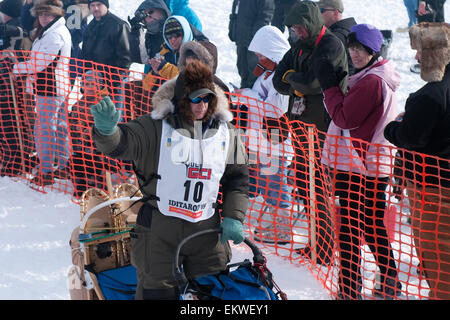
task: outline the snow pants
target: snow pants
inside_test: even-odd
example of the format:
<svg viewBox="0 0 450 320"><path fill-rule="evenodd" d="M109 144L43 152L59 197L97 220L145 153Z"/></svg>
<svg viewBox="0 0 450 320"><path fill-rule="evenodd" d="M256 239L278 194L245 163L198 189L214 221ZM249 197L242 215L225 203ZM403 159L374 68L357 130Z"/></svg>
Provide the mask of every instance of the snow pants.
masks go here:
<svg viewBox="0 0 450 320"><path fill-rule="evenodd" d="M145 299L178 299L177 284L172 273L175 256L175 252L179 243L188 236L199 231L220 227L220 218L217 213L209 219L196 223L192 223L178 218L165 216L151 206L143 205L138 215L136 226L131 238L131 262L136 269L138 281L136 300ZM218 234L208 234L194 238L186 243L180 251L179 262L182 266L187 279L193 279L202 275L213 274L225 269L231 258L231 250L228 243L222 244Z"/></svg>
<svg viewBox="0 0 450 320"><path fill-rule="evenodd" d="M407 181L407 191L412 210L412 215L411 220L414 242L423 272L430 289L429 296L430 299L450 299L450 190L436 187L423 187L416 185L411 181Z"/></svg>

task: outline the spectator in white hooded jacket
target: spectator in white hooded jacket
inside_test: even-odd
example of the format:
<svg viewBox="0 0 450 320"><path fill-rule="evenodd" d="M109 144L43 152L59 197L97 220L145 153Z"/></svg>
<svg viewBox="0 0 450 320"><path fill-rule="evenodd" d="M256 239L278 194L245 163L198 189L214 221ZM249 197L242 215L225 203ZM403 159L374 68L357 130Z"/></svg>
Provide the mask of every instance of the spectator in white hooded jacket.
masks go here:
<svg viewBox="0 0 450 320"><path fill-rule="evenodd" d="M248 128L247 132L250 167L250 193L263 195L269 212L273 217L275 221L265 226L258 227L255 231L255 238L266 243L273 243L284 244L292 241L292 236L289 219L292 202L291 192L287 184L287 168L293 155L292 145L290 139L280 142L280 128L276 121L287 111L289 103L289 96L278 93L272 84L273 72L278 63L291 46L279 29L273 26L264 26L256 32L249 46L249 51L253 51L258 58L258 63L254 71L257 78L252 88L239 89L234 91L244 96L239 101L248 107Z"/></svg>
<svg viewBox="0 0 450 320"><path fill-rule="evenodd" d="M71 54L71 35L66 26L65 14L62 1L58 0L42 0L32 10L32 14L37 17L37 30L31 50L31 55L28 61L16 64L13 70L15 74L27 74L27 92L35 94L36 104L35 143L40 162L38 175L31 181L35 184L42 186L54 184L54 178L67 178L67 163L70 154L68 140L66 116L66 110L62 104L70 89L69 66L69 58ZM58 164L58 169L54 171L53 166L54 162Z"/></svg>

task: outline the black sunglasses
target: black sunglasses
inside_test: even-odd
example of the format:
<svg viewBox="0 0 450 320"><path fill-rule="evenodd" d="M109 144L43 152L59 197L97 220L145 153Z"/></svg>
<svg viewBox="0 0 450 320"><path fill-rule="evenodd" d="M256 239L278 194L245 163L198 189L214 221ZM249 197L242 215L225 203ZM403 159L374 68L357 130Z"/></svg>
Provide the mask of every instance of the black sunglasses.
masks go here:
<svg viewBox="0 0 450 320"><path fill-rule="evenodd" d="M320 12L323 13L327 11L334 11L337 9L332 9L320 8Z"/></svg>
<svg viewBox="0 0 450 320"><path fill-rule="evenodd" d="M197 104L201 102L202 101L206 103L207 103L211 100L212 96L210 93L209 95L207 95L203 97L197 97L189 100L193 103L196 104Z"/></svg>
<svg viewBox="0 0 450 320"><path fill-rule="evenodd" d="M169 40L173 38L178 38L182 36L182 34L180 33L172 33L167 35L166 36L167 40Z"/></svg>

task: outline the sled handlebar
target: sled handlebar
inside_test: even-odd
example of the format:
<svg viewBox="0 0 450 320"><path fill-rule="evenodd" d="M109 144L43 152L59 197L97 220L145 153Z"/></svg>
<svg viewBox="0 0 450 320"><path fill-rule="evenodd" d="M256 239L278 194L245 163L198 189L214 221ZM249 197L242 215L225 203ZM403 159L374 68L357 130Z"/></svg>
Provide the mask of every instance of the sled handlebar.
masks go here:
<svg viewBox="0 0 450 320"><path fill-rule="evenodd" d="M189 236L183 239L178 245L175 251L175 257L173 267L173 274L178 285L178 289L182 292L187 282L187 279L184 273L181 269L179 263L179 256L181 249L186 243L194 238L207 234L217 233L219 234L223 231L219 228L214 229L208 229L200 231ZM261 251L251 240L246 237L244 240L244 242L251 250L253 254L253 259L254 263L265 263L265 259Z"/></svg>

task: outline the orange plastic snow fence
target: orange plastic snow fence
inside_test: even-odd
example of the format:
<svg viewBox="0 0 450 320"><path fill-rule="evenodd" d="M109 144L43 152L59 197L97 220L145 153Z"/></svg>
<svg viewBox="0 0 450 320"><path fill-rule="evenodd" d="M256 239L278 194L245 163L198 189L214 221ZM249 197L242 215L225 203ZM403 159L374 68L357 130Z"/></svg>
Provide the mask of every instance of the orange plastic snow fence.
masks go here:
<svg viewBox="0 0 450 320"><path fill-rule="evenodd" d="M348 138L338 139L299 121L288 121L278 108L249 97L228 93L229 103L235 117L234 123L246 146L249 158L250 185L249 206L245 224L247 235L294 263L305 263L334 299L450 299L450 189L442 187L442 176L449 176L449 161L386 146L372 145ZM25 179L31 187L41 191L56 190L72 194L76 202L84 190L93 187L108 190L108 184L136 183L131 163L108 158L95 149L91 135L93 120L89 107L107 94L122 112L121 122L127 122L152 111L152 96L164 80L154 77L153 86L143 86L143 74L78 60L46 55L47 61L37 60L37 55L30 58L30 52L3 52L0 61L0 145L1 175ZM42 172L46 174L45 179L36 179ZM365 161L370 153L374 162ZM292 274L292 281L302 281Z"/></svg>

